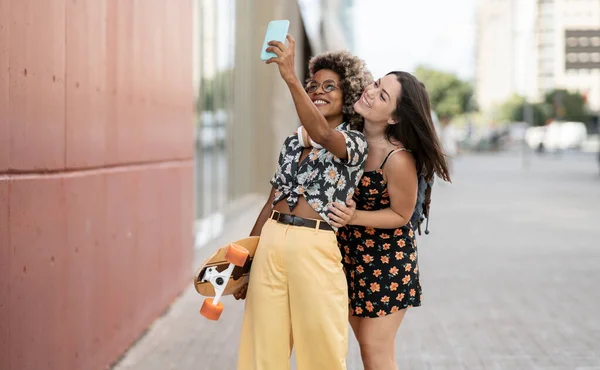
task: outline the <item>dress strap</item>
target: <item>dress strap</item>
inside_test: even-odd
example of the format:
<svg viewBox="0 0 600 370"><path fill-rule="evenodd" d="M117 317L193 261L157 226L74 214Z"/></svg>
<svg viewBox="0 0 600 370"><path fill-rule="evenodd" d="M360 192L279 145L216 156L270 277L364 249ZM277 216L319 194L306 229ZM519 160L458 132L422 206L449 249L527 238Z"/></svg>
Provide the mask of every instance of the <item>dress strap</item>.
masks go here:
<svg viewBox="0 0 600 370"><path fill-rule="evenodd" d="M391 151L388 154L383 161L379 169L381 170L387 161L390 156L395 153L400 151L404 151L411 152L411 151L403 147L402 148L398 148Z"/></svg>

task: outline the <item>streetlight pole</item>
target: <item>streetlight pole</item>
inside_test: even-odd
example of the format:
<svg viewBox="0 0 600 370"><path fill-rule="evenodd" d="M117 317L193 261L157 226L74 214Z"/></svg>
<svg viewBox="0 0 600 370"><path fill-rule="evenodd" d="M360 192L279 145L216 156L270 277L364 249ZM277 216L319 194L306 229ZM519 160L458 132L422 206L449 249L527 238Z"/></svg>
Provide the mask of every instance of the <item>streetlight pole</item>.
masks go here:
<svg viewBox="0 0 600 370"><path fill-rule="evenodd" d="M523 113L524 117L524 121L527 123L525 131L523 135L522 146L522 162L523 168L529 168L531 161L531 151L528 147L525 137L528 128L533 126L534 119L533 114L533 108L529 101L525 99L524 108L523 106L524 111Z"/></svg>

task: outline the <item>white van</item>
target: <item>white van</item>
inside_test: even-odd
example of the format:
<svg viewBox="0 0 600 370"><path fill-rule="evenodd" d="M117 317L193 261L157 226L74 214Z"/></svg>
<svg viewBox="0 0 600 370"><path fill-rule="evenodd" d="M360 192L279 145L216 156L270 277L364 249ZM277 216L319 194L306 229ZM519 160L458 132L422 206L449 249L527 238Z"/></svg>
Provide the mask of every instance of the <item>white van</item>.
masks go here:
<svg viewBox="0 0 600 370"><path fill-rule="evenodd" d="M570 149L580 149L583 143L587 138L587 129L584 123L568 121L567 122L553 121L545 126L528 128L525 135L525 139L529 147L533 149L552 151Z"/></svg>

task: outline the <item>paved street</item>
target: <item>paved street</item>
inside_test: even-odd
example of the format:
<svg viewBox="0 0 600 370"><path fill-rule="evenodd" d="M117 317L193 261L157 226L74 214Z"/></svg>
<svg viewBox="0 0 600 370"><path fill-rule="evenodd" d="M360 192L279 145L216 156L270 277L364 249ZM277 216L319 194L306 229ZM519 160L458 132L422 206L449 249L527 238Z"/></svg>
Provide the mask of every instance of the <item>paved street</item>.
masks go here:
<svg viewBox="0 0 600 370"><path fill-rule="evenodd" d="M420 268L424 294L424 306L409 311L397 337L397 356L400 369L422 370L429 369L583 370L600 369L600 185L598 166L593 155L577 155L532 157L530 166L525 169L519 153L513 154L466 156L455 161L454 185L438 184L434 187L430 227L431 235L419 237ZM164 317L160 319L114 369L121 370L170 370L235 369L236 355L243 305L229 297L224 301L226 308L221 321L215 323L202 318L197 312L203 300L190 286ZM249 215L240 218L224 238L223 242L247 235L260 206L256 201L248 209ZM357 345L352 337L347 369L362 369ZM212 248L206 248L197 254L200 261Z"/></svg>

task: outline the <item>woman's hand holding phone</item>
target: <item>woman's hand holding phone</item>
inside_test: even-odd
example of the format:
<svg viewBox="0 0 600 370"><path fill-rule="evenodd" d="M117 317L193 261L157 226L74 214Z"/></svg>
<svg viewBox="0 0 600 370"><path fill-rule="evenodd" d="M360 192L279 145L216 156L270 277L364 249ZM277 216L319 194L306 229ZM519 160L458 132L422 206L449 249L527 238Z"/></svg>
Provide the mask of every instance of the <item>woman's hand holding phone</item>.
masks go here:
<svg viewBox="0 0 600 370"><path fill-rule="evenodd" d="M297 78L295 70L294 60L295 58L295 40L291 35L287 34L286 38L289 45L286 47L283 42L273 41L268 42L269 47L265 51L274 53L278 56L266 60L266 64L277 63L281 77L287 82L291 82Z"/></svg>

